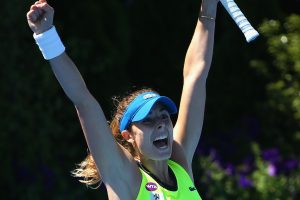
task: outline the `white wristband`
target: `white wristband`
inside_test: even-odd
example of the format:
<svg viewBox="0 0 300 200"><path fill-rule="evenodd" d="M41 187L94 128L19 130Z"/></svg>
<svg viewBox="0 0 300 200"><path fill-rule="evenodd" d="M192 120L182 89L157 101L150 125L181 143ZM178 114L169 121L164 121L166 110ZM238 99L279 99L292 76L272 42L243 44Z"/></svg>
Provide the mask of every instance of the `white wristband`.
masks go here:
<svg viewBox="0 0 300 200"><path fill-rule="evenodd" d="M62 42L54 26L50 29L40 34L35 34L34 32L33 36L43 55L43 57L47 60L49 60L56 57L60 55L65 51L65 47Z"/></svg>

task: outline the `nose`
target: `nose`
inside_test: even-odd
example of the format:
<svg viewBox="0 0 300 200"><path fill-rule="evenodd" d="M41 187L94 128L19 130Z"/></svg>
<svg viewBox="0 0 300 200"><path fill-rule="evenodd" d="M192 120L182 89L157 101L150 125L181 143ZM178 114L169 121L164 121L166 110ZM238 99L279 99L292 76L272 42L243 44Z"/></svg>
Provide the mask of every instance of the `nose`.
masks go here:
<svg viewBox="0 0 300 200"><path fill-rule="evenodd" d="M158 130L163 129L166 125L166 120L160 119L158 120L157 121L157 128Z"/></svg>

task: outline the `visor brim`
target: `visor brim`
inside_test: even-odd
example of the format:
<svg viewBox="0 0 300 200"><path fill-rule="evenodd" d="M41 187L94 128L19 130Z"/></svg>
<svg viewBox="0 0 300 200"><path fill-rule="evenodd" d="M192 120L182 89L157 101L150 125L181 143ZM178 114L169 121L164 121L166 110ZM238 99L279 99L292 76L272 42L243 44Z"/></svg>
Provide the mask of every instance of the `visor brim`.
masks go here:
<svg viewBox="0 0 300 200"><path fill-rule="evenodd" d="M169 98L165 96L160 96L156 98L154 98L152 99L143 105L137 112L134 117L133 117L131 122L137 122L142 120L146 118L149 113L156 103L161 103L166 109L169 113L170 114L176 114L177 112L177 108L174 102Z"/></svg>

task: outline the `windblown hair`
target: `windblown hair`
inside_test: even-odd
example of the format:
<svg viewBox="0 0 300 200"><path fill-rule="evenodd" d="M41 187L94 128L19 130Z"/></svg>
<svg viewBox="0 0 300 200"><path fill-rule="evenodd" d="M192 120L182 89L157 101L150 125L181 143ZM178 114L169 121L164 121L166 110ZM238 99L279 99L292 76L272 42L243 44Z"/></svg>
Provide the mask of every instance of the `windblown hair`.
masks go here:
<svg viewBox="0 0 300 200"><path fill-rule="evenodd" d="M150 88L143 89L137 90L133 92L122 98L116 97L113 98L114 104L116 108L110 123L110 127L115 140L127 150L129 151L132 156L136 158L138 156L132 144L128 142L124 139L120 133L119 126L120 119L121 119L129 104L140 94L147 92L157 92ZM77 168L71 172L73 176L81 178L79 181L82 183L86 184L86 186L95 189L96 189L102 184L101 176L98 170L95 162L91 154L89 152L87 156L81 163L79 163ZM96 185L96 188L91 186Z"/></svg>

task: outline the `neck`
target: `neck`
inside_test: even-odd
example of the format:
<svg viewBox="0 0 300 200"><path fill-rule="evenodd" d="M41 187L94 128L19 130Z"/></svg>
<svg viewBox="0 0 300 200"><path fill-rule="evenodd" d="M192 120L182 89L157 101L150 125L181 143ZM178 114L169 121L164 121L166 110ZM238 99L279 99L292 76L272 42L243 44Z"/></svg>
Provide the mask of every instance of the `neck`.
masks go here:
<svg viewBox="0 0 300 200"><path fill-rule="evenodd" d="M152 160L141 159L141 162L144 167L148 170L162 182L163 182L169 185L173 185L174 183L170 175L169 169L168 166L167 160L158 161Z"/></svg>

